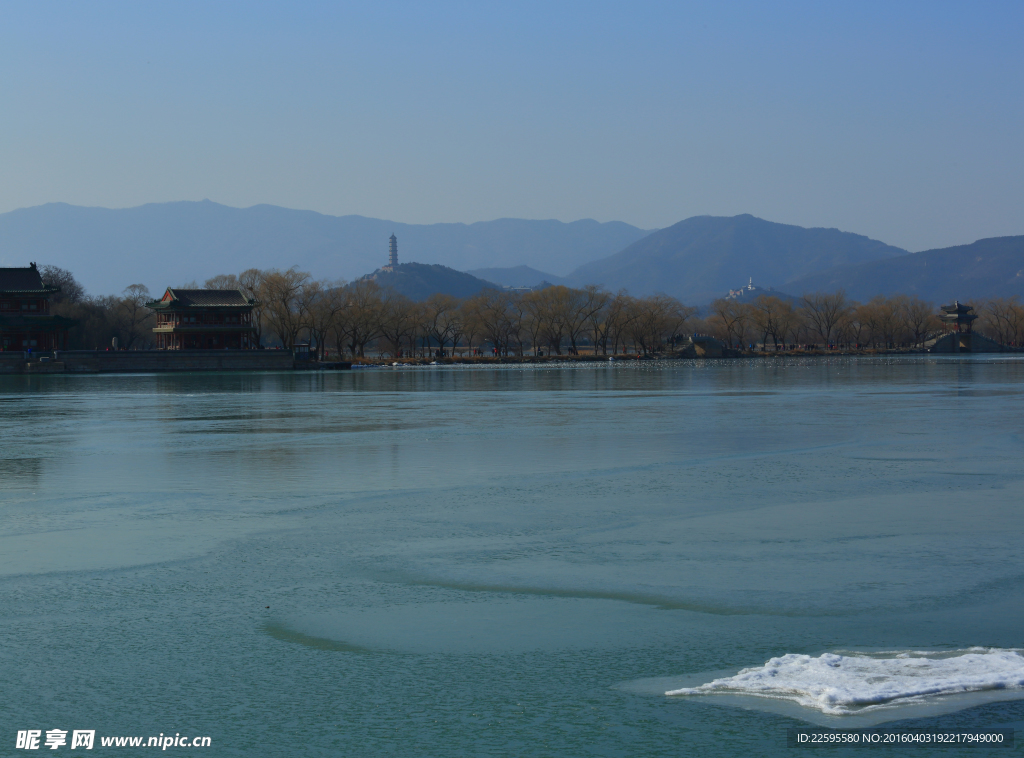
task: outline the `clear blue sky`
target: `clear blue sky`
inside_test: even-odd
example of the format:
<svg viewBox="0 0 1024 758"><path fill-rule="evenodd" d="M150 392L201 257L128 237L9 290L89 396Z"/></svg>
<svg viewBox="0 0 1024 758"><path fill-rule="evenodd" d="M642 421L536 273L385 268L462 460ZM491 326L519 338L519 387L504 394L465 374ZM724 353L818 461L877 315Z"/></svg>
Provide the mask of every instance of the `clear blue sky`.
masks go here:
<svg viewBox="0 0 1024 758"><path fill-rule="evenodd" d="M595 2L61 3L38 1L0 5L0 212L52 201L112 207L203 197L234 206L268 203L341 215L354 213L415 223L485 220L500 217L621 220L646 228L663 227L692 215L750 213L776 221L860 232L914 250L1024 231L1024 2Z"/></svg>

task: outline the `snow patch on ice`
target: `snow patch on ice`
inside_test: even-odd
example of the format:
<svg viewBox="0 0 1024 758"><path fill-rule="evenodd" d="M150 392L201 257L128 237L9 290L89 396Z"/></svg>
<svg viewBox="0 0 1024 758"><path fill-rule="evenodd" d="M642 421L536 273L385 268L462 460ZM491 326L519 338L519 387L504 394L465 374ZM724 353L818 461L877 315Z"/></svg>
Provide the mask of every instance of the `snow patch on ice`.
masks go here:
<svg viewBox="0 0 1024 758"><path fill-rule="evenodd" d="M815 657L799 654L789 654L770 659L761 667L743 669L733 676L715 679L699 686L666 691L669 696L709 695L719 693L785 700L834 716L852 715L905 704L919 704L950 695L997 690L1024 690L1024 655L1016 649L970 648L943 652L891 651L880 653L828 653Z"/></svg>

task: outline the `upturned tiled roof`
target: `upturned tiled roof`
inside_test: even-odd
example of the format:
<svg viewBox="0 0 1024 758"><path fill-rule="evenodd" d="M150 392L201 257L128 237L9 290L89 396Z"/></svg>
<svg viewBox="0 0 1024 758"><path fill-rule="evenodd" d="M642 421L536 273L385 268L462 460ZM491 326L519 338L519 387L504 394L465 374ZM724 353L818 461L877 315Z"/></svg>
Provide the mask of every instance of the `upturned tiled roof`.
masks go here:
<svg viewBox="0 0 1024 758"><path fill-rule="evenodd" d="M0 268L0 291L13 292L37 292L41 293L54 291L54 289L43 284L39 271L35 265L25 267Z"/></svg>
<svg viewBox="0 0 1024 758"><path fill-rule="evenodd" d="M162 300L149 303L149 307L245 307L254 305L254 301L250 300L239 289L188 289L168 288L167 292ZM166 299L169 294L171 299Z"/></svg>

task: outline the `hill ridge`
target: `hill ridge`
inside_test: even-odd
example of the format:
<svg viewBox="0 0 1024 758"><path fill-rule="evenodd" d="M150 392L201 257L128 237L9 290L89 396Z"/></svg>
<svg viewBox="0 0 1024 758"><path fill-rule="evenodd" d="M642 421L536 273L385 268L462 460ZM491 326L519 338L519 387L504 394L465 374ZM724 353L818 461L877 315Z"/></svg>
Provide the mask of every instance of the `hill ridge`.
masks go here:
<svg viewBox="0 0 1024 758"><path fill-rule="evenodd" d="M758 284L780 289L794 278L841 264L893 257L908 252L859 234L822 227L808 228L764 220L750 214L734 216L693 216L649 235L606 258L582 266L565 277L574 284L597 283L616 289L624 287L638 296L662 290L687 302L710 302L752 276Z"/></svg>
<svg viewBox="0 0 1024 758"><path fill-rule="evenodd" d="M387 238L394 232L399 239L400 255L431 261L458 270L531 264L547 269L556 263L563 273L593 259L604 257L645 236L647 232L622 222L571 221L515 219L418 225L357 215L338 216L266 204L238 208L206 200L182 200L115 209L54 202L0 213L0 264L22 265L31 260L70 269L93 295L118 292L130 283L143 282L153 290L193 279L200 281L216 274L235 273L249 267L270 268L296 265L318 277L351 280L387 262Z"/></svg>
<svg viewBox="0 0 1024 758"><path fill-rule="evenodd" d="M1024 296L1024 235L981 238L971 243L916 252L881 261L833 267L796 280L788 285L803 291L822 291L844 289L849 297L862 301L878 295L906 294L915 295L934 302L994 297Z"/></svg>
<svg viewBox="0 0 1024 758"><path fill-rule="evenodd" d="M434 294L446 294L461 298L471 297L486 289L502 289L501 286L466 273L438 264L427 264L416 262L407 262L399 265L390 270L381 268L360 278L364 280L373 280L383 287L389 288L415 301L425 300Z"/></svg>

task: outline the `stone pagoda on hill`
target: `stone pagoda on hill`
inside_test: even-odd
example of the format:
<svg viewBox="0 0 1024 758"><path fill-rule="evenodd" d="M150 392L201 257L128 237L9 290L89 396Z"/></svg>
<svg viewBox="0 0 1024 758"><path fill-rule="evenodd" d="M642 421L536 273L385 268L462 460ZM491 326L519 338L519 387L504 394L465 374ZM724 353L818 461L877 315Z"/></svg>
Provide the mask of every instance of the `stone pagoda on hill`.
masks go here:
<svg viewBox="0 0 1024 758"><path fill-rule="evenodd" d="M389 261L388 265L381 268L382 271L389 272L393 272L398 265L398 249L396 236L393 233L389 239Z"/></svg>

